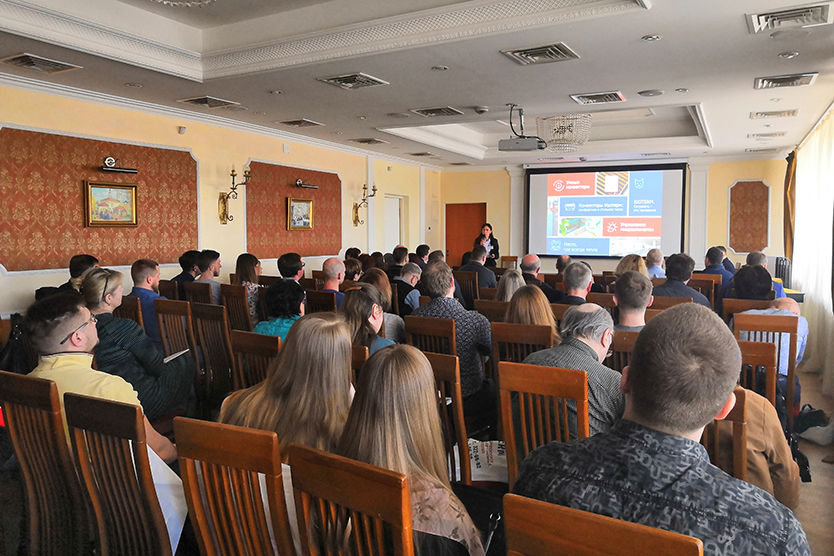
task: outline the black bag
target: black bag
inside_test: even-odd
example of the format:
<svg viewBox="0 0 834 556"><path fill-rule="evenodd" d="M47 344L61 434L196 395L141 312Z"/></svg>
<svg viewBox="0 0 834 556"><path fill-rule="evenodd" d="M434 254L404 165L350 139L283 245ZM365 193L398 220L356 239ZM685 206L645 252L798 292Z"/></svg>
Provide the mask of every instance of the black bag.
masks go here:
<svg viewBox="0 0 834 556"><path fill-rule="evenodd" d="M0 370L18 374L27 374L33 370L30 363L28 351L24 342L23 333L21 322L22 318L19 313L15 313L10 316L11 322L11 330L8 341L0 353Z"/></svg>

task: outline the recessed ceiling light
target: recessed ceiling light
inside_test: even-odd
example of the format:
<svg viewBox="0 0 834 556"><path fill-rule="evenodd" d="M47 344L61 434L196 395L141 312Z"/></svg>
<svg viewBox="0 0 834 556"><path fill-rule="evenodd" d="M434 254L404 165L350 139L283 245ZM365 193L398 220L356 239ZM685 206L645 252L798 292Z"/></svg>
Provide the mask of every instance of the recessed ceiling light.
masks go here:
<svg viewBox="0 0 834 556"><path fill-rule="evenodd" d="M674 90L679 93L686 93L690 92L690 89L686 88L678 88Z"/></svg>
<svg viewBox="0 0 834 556"><path fill-rule="evenodd" d="M765 124L762 126L768 128L773 127L773 124Z"/></svg>
<svg viewBox="0 0 834 556"><path fill-rule="evenodd" d="M143 86L142 84L138 83L126 83L125 85L126 87L135 88L142 88Z"/></svg>
<svg viewBox="0 0 834 556"><path fill-rule="evenodd" d="M783 52L778 55L780 58L785 59L791 59L796 57L799 56L799 53L795 51L786 51L788 52Z"/></svg>
<svg viewBox="0 0 834 556"><path fill-rule="evenodd" d="M782 98L771 98L770 101L775 102L779 102L783 100Z"/></svg>
<svg viewBox="0 0 834 556"><path fill-rule="evenodd" d="M254 115L265 115L266 113L267 112L258 111L257 112L253 112Z"/></svg>
<svg viewBox="0 0 834 556"><path fill-rule="evenodd" d="M365 120L370 119L366 116L358 116L357 118L361 120Z"/></svg>
<svg viewBox="0 0 834 556"><path fill-rule="evenodd" d="M638 92L638 95L645 97L654 97L662 95L665 92L662 90L644 90Z"/></svg>
<svg viewBox="0 0 834 556"><path fill-rule="evenodd" d="M440 65L436 65L438 66L433 66L430 68L434 71L445 71L449 69L449 67L448 66Z"/></svg>
<svg viewBox="0 0 834 556"><path fill-rule="evenodd" d="M344 133L341 131L337 131L335 132L333 133L337 135L341 135Z"/></svg>
<svg viewBox="0 0 834 556"><path fill-rule="evenodd" d="M656 42L661 40L663 36L657 35L646 35L642 37L641 36L641 40L645 42Z"/></svg>
<svg viewBox="0 0 834 556"><path fill-rule="evenodd" d="M272 90L271 89L270 94L277 95L283 94L283 91L279 90Z"/></svg>

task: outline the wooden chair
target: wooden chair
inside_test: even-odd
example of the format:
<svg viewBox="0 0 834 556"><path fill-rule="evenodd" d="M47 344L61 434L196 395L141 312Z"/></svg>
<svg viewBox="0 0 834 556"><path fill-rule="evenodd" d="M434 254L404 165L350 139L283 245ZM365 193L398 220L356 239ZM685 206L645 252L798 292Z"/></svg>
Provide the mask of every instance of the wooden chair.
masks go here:
<svg viewBox="0 0 834 556"><path fill-rule="evenodd" d="M471 485L471 465L463 409L459 365L459 360L457 356L431 353L424 353L432 367L438 392L438 406L444 438L444 446L446 454L446 462L450 481ZM456 469L454 450L456 444L458 448L460 469Z"/></svg>
<svg viewBox="0 0 834 556"><path fill-rule="evenodd" d="M280 276L274 276L260 275L258 279L259 284L265 287L268 287L277 282L284 280L284 278Z"/></svg>
<svg viewBox="0 0 834 556"><path fill-rule="evenodd" d="M498 301L483 299L478 299L474 301L474 309L478 312L483 315L491 322L503 322L509 305L509 301Z"/></svg>
<svg viewBox="0 0 834 556"><path fill-rule="evenodd" d="M588 384L586 371L504 362L499 362L498 367L498 378L502 424L505 437L510 491L517 475L519 462L533 450L552 441L566 442L570 440L568 409L568 399L574 400L576 417L576 435L581 438L590 436L588 409ZM513 395L517 396L516 406L517 412L513 411Z"/></svg>
<svg viewBox="0 0 834 556"><path fill-rule="evenodd" d="M325 281L324 272L323 270L312 270L312 279L316 281L316 290L322 290L324 286Z"/></svg>
<svg viewBox="0 0 834 556"><path fill-rule="evenodd" d="M246 287L225 284L221 284L221 302L227 309L230 325L232 330L252 331L251 317L249 313L248 298Z"/></svg>
<svg viewBox="0 0 834 556"><path fill-rule="evenodd" d="M429 317L409 316L404 317L406 337L406 343L415 347L421 351L449 355L457 355L457 350L455 330L455 321L451 319L442 319Z"/></svg>
<svg viewBox="0 0 834 556"><path fill-rule="evenodd" d="M566 507L508 493L503 500L507 549L508 556L537 556L542 554L581 556L703 556L703 544L700 539Z"/></svg>
<svg viewBox="0 0 834 556"><path fill-rule="evenodd" d="M710 307L714 309L716 297L715 296L715 282L710 278L702 278L706 276L712 276L714 275L694 274L687 284L690 288L694 289L705 296L708 300L710 304Z"/></svg>
<svg viewBox="0 0 834 556"><path fill-rule="evenodd" d="M746 390L739 386L734 389L736 400L734 407L723 420L715 420L704 429L701 442L707 450L711 463L723 469L737 479L747 482L747 423ZM728 427L732 428L731 439L732 472L720 463L727 459L722 454L724 446L722 430Z"/></svg>
<svg viewBox="0 0 834 556"><path fill-rule="evenodd" d="M632 351L639 332L629 331L615 331L611 348L613 353L609 359L604 364L621 373L625 367L629 365L630 357Z"/></svg>
<svg viewBox="0 0 834 556"><path fill-rule="evenodd" d="M354 376L358 376L369 356L369 351L366 346L352 345L351 364L354 372Z"/></svg>
<svg viewBox="0 0 834 556"><path fill-rule="evenodd" d="M177 282L170 280L160 280L158 288L159 290L159 294L169 300L179 300L179 285Z"/></svg>
<svg viewBox="0 0 834 556"><path fill-rule="evenodd" d="M392 547L394 556L414 556L409 482L405 475L293 443L288 450L302 550L304 556L350 553L357 556L376 554L381 556L387 554L386 545ZM353 549L348 552L336 549L343 543ZM312 538L311 531L319 531L318 538Z"/></svg>
<svg viewBox="0 0 834 556"><path fill-rule="evenodd" d="M497 288L479 288L479 300L494 300L497 293Z"/></svg>
<svg viewBox="0 0 834 556"><path fill-rule="evenodd" d="M282 344L280 337L237 330L233 330L230 337L232 349L235 359L235 372L233 376L233 386L235 390L246 388L259 383L265 379L269 367L280 352Z"/></svg>
<svg viewBox="0 0 834 556"><path fill-rule="evenodd" d="M611 316L616 323L617 313L617 307L613 300L613 293L597 293L589 292L585 300L589 303L594 303L603 307Z"/></svg>
<svg viewBox="0 0 834 556"><path fill-rule="evenodd" d="M603 272L603 274L593 274L592 276L594 284L595 284L601 288L605 291L606 289L606 276Z"/></svg>
<svg viewBox="0 0 834 556"><path fill-rule="evenodd" d="M350 280L345 280L340 284L339 285L339 290L340 292L344 292L351 288L356 286L357 282L358 281Z"/></svg>
<svg viewBox="0 0 834 556"><path fill-rule="evenodd" d="M490 270L496 275L496 279L500 281L501 277L507 270L511 270L509 268L499 267L495 266L497 267L485 267Z"/></svg>
<svg viewBox="0 0 834 556"><path fill-rule="evenodd" d="M419 299L419 306L421 307L427 304L432 300L429 296L425 296L421 295L418 299Z"/></svg>
<svg viewBox="0 0 834 556"><path fill-rule="evenodd" d="M212 305L197 303L192 303L191 307L198 343L202 351L205 373L197 393L205 415L209 416L211 411L219 409L224 398L233 388L234 360L229 333L228 319L226 308L221 305Z"/></svg>
<svg viewBox="0 0 834 556"><path fill-rule="evenodd" d="M514 269L518 267L518 256L500 256L500 266L504 268L512 268Z"/></svg>
<svg viewBox="0 0 834 556"><path fill-rule="evenodd" d="M262 555L295 554L283 483L281 455L276 432L266 431L177 417L174 422L182 479L190 517L195 531L201 554L208 556L257 554ZM258 474L265 475L265 484L263 489Z"/></svg>
<svg viewBox="0 0 834 556"><path fill-rule="evenodd" d="M564 317L564 314L573 306L565 304L553 303L555 304L550 304L554 317L557 322L559 326Z"/></svg>
<svg viewBox="0 0 834 556"><path fill-rule="evenodd" d="M723 308L722 315L724 320L728 325L735 314L754 309L758 310L770 308L771 301L767 300L745 300L733 298L724 298L723 303Z"/></svg>
<svg viewBox="0 0 834 556"><path fill-rule="evenodd" d="M199 365L199 357L196 345L191 308L191 304L186 301L156 299L154 303L164 355L168 356L189 348L191 355Z"/></svg>
<svg viewBox="0 0 834 556"><path fill-rule="evenodd" d="M211 286L207 283L200 281L188 282L184 285L187 301L194 303L212 304Z"/></svg>
<svg viewBox="0 0 834 556"><path fill-rule="evenodd" d="M477 272L459 271L453 271L453 275L459 284L464 300L464 304L467 310L474 310L474 300L479 299L479 293L478 276Z"/></svg>
<svg viewBox="0 0 834 556"><path fill-rule="evenodd" d="M102 556L145 556L149 554L171 556L172 550L166 526L154 486L147 450L142 410L138 406L85 396L67 393L64 396L64 407L76 461L92 504Z"/></svg>
<svg viewBox="0 0 834 556"><path fill-rule="evenodd" d="M540 274L540 275L545 283L550 285L556 288L563 283L563 274L555 274L549 273L547 274Z"/></svg>
<svg viewBox="0 0 834 556"><path fill-rule="evenodd" d="M312 290L306 290L306 314L309 314L317 312L337 312L337 303L335 293Z"/></svg>
<svg viewBox="0 0 834 556"><path fill-rule="evenodd" d="M693 302L693 298L674 297L654 296L652 306L653 309L658 310L662 310L667 309L674 306L682 303Z"/></svg>
<svg viewBox="0 0 834 556"><path fill-rule="evenodd" d="M698 273L694 273L688 285L703 292L703 291L690 283L694 280L697 281L708 281L712 282L711 295L704 294L708 297L713 305L720 301L723 290L722 276L718 274Z"/></svg>
<svg viewBox="0 0 834 556"><path fill-rule="evenodd" d="M657 286L661 285L665 283L667 279L665 278L650 278L651 281L653 286Z"/></svg>
<svg viewBox="0 0 834 556"><path fill-rule="evenodd" d="M318 288L318 282L313 278L300 278L299 283L305 290L310 291L316 291Z"/></svg>
<svg viewBox="0 0 834 556"><path fill-rule="evenodd" d="M551 327L544 325L532 325L511 323L495 322L491 324L492 336L492 350L493 358L502 361L520 363L532 353L553 347L553 336Z"/></svg>
<svg viewBox="0 0 834 556"><path fill-rule="evenodd" d="M787 349L788 353L787 360L786 411L788 419L788 430L792 430L794 415L793 409L794 405L795 381L798 325L799 316L764 315L739 313L734 316L733 327L736 339L755 342L764 342L774 344L777 349L777 373L779 368L783 350ZM788 346L783 345L784 333L789 335Z"/></svg>
<svg viewBox="0 0 834 556"><path fill-rule="evenodd" d="M660 314L663 311L660 309L650 308L646 308L644 319L647 324L652 318L653 318Z"/></svg>
<svg viewBox="0 0 834 556"><path fill-rule="evenodd" d="M53 381L0 371L0 402L24 482L28 504L28 520L29 553L54 556L69 555L79 556L89 553L91 532L83 491L69 451L57 387Z"/></svg>
<svg viewBox="0 0 834 556"><path fill-rule="evenodd" d="M742 357L742 370L739 383L742 387L756 392L760 391L758 381L759 375L759 368L764 376L765 384L763 391L765 397L775 409L776 405L776 393L777 371L779 363L777 345L769 343L738 341Z"/></svg>
<svg viewBox="0 0 834 556"><path fill-rule="evenodd" d="M113 317L120 318L136 321L144 332L145 329L141 307L141 303L138 297L128 295L124 295L120 306L113 311Z"/></svg>

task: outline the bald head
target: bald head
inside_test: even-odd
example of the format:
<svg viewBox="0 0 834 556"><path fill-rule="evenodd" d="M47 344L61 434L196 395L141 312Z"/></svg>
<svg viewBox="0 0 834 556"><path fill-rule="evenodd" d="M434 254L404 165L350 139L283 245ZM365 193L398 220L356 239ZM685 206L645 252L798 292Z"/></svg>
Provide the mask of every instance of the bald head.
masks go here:
<svg viewBox="0 0 834 556"><path fill-rule="evenodd" d="M771 307L782 310L786 310L798 316L801 316L800 306L798 302L791 298L787 297L773 300L770 304Z"/></svg>
<svg viewBox="0 0 834 556"><path fill-rule="evenodd" d="M534 254L528 254L522 258L520 267L522 272L530 274L536 274L540 268L540 260L538 256Z"/></svg>
<svg viewBox="0 0 834 556"><path fill-rule="evenodd" d="M322 269L324 276L325 282L337 281L342 282L344 278L345 266L342 260L334 257L326 260L323 264Z"/></svg>

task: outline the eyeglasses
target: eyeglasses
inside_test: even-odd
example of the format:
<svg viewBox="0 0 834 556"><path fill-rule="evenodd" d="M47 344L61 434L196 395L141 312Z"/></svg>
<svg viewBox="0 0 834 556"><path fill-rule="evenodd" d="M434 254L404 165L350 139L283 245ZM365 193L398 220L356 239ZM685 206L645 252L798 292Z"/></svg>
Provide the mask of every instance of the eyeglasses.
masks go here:
<svg viewBox="0 0 834 556"><path fill-rule="evenodd" d="M306 267L306 263L304 262L302 262L302 268Z"/></svg>
<svg viewBox="0 0 834 556"><path fill-rule="evenodd" d="M91 314L90 319L86 321L67 335L58 345L62 345L66 343L74 334L78 332L90 323L95 324L97 323L97 318Z"/></svg>
<svg viewBox="0 0 834 556"><path fill-rule="evenodd" d="M107 294L107 287L109 282L110 274L108 273L104 286L102 295L101 302L104 302Z"/></svg>

